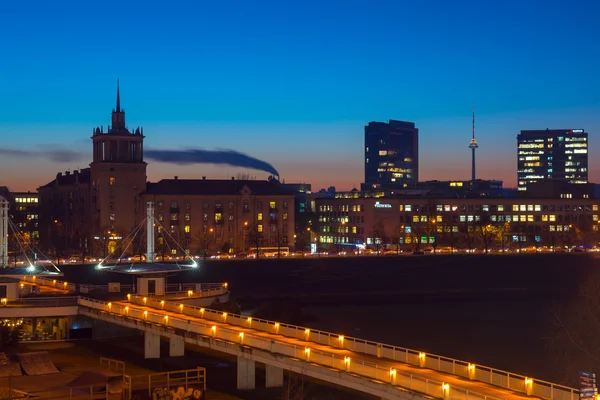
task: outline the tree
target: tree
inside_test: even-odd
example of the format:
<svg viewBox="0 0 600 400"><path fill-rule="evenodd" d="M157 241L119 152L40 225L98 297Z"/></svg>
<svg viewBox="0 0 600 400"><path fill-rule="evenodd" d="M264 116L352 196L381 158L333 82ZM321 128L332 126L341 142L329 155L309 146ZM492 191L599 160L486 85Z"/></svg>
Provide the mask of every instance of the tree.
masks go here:
<svg viewBox="0 0 600 400"><path fill-rule="evenodd" d="M473 221L466 220L461 223L460 230L462 238L466 246L470 253L474 247L476 237L476 233L473 225Z"/></svg>
<svg viewBox="0 0 600 400"><path fill-rule="evenodd" d="M282 229L284 225L276 224L274 233L272 230L270 237L272 238L273 243L277 246L278 250L278 258L282 257L281 256L281 247L288 247L288 237L287 230Z"/></svg>
<svg viewBox="0 0 600 400"><path fill-rule="evenodd" d="M382 220L381 219L377 219L373 227L371 236L376 247L376 250L379 254L379 250L382 244L386 244L389 240Z"/></svg>
<svg viewBox="0 0 600 400"><path fill-rule="evenodd" d="M197 247L197 255L202 256L205 261L207 259L213 246L215 240L214 229L210 228L211 229L206 229L199 233L195 235L193 239L197 244L196 249Z"/></svg>
<svg viewBox="0 0 600 400"><path fill-rule="evenodd" d="M256 258L259 258L260 254L260 248L263 244L263 233L261 229L262 225L256 224L251 224L248 228L248 241L250 249L256 249Z"/></svg>
<svg viewBox="0 0 600 400"><path fill-rule="evenodd" d="M253 177L252 177L250 173L238 173L236 176L236 180L253 180L257 178Z"/></svg>

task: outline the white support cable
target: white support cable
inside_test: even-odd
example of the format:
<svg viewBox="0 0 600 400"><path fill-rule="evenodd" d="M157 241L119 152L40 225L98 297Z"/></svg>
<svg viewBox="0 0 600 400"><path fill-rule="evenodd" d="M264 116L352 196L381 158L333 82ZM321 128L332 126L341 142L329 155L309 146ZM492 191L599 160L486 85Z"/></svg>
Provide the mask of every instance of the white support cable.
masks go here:
<svg viewBox="0 0 600 400"><path fill-rule="evenodd" d="M191 261L195 262L194 261L193 258L189 255L188 254L186 250L171 236L169 232L167 232L168 235L179 248L179 249L183 251L184 255L184 260L189 257ZM159 221L158 223L160 227L161 226L163 229L164 231L164 226L161 225Z"/></svg>
<svg viewBox="0 0 600 400"><path fill-rule="evenodd" d="M146 218L144 218L140 224L131 232L123 239L121 240L127 240L132 234L137 232L141 226L146 220ZM113 252L109 253L105 258L100 261L97 265L102 266L102 265L108 258L109 257L114 254L114 250ZM117 263L115 265L119 263L117 261Z"/></svg>
<svg viewBox="0 0 600 400"><path fill-rule="evenodd" d="M133 236L126 247L125 248L122 252L117 261L119 262L123 257L123 256L126 252L133 242L133 241L139 232L146 219L144 217L144 219L131 233L126 239L133 234ZM133 261L131 265L132 267L133 263Z"/></svg>
<svg viewBox="0 0 600 400"><path fill-rule="evenodd" d="M20 240L19 241L20 236L19 238L20 233L15 229L14 223L12 223L9 219L9 227L12 229L15 239L20 247L23 254L27 260L28 262L28 267L34 266L31 261L27 255L27 253ZM17 265L16 257L15 258L15 269Z"/></svg>
<svg viewBox="0 0 600 400"><path fill-rule="evenodd" d="M41 251L30 239L29 244L25 245L30 248L33 252L33 253L42 255L44 259L47 259L57 272L58 273L62 273L62 272L43 251ZM50 273L52 272L47 269L45 265L40 266L45 270ZM13 222L9 220L9 222L12 226L13 231L15 229L14 224ZM16 227L17 231L21 232L20 231L20 228ZM22 237L22 232L21 235Z"/></svg>

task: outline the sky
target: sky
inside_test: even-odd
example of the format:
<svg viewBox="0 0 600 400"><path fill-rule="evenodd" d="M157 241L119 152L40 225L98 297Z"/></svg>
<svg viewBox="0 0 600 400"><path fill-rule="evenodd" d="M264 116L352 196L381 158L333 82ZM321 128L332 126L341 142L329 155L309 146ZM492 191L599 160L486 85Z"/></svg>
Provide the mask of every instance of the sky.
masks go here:
<svg viewBox="0 0 600 400"><path fill-rule="evenodd" d="M450 0L428 1L377 0L169 1L20 1L0 2L0 151L0 184L15 190L32 190L52 180L58 172L86 167L91 160L91 128L110 125L110 111L115 107L116 81L120 78L121 102L129 128L144 126L145 149L232 149L273 164L286 182L310 182L315 190L334 185L341 191L358 187L364 178L364 126L371 121L403 120L415 122L420 132L420 179L470 179L471 106L475 103L478 178L504 180L507 187L516 186L516 136L521 129L584 128L590 135L590 181L600 182L600 146L596 146L596 133L600 131L600 32L597 27L600 5L599 1L507 0ZM242 172L264 179L268 173L208 164L186 166L149 162L148 177L151 181L178 176L182 178L226 178ZM78 160L59 157L63 148L80 152ZM43 155L48 151L60 154L57 158Z"/></svg>

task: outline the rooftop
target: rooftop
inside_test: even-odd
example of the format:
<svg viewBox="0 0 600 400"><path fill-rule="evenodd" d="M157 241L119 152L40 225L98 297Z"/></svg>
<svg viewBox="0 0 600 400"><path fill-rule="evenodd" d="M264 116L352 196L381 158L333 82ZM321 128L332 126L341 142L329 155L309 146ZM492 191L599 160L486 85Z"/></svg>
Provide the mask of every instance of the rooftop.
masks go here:
<svg viewBox="0 0 600 400"><path fill-rule="evenodd" d="M80 170L76 170L72 172L68 171L64 173L58 173L55 179L45 185L44 185L39 188L45 188L57 186L65 186L74 185L75 183L84 184L89 184L91 180L91 168L85 168Z"/></svg>
<svg viewBox="0 0 600 400"><path fill-rule="evenodd" d="M290 195L290 191L277 182L273 182L261 180L218 180L196 179L164 179L155 183L148 183L146 193L156 195L240 195L246 186L251 194L260 195Z"/></svg>

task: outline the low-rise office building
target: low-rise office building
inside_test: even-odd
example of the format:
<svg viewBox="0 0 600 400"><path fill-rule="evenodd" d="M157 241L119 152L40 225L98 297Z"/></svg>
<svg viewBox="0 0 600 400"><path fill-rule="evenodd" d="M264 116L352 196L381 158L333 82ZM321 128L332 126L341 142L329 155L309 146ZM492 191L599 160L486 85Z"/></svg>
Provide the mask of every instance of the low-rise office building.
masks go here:
<svg viewBox="0 0 600 400"><path fill-rule="evenodd" d="M357 197L324 198L316 200L319 227L315 240L323 248L334 246L361 246L396 245L411 249L423 247L449 246L468 249L481 248L502 248L536 246L595 246L600 238L598 234L600 200L593 199L469 198L402 197L398 196Z"/></svg>

